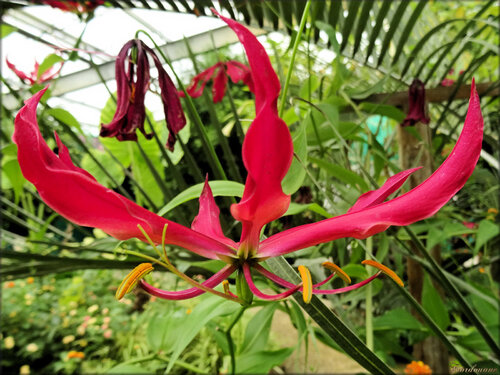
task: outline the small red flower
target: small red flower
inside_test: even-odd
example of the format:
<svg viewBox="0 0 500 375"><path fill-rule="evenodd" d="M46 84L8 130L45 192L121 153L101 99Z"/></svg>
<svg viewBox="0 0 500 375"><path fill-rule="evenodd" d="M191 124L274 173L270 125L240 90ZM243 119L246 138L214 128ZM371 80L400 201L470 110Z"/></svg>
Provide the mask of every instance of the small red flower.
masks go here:
<svg viewBox="0 0 500 375"><path fill-rule="evenodd" d="M212 94L213 92L213 102L216 103L221 101L225 95L229 75L233 83L242 82L249 87L250 91L254 92L252 77L249 67L244 64L233 60L225 62L219 62L195 76L192 80L191 84L186 88L186 91L191 97L196 98L201 96L207 83L211 80L213 81ZM184 98L184 92L180 90L179 95Z"/></svg>
<svg viewBox="0 0 500 375"><path fill-rule="evenodd" d="M408 113L402 124L403 127L412 126L419 122L426 124L428 124L430 120L425 113L425 88L423 82L418 79L414 79L409 89L409 108Z"/></svg>
<svg viewBox="0 0 500 375"><path fill-rule="evenodd" d="M14 64L12 64L6 57L6 62L8 67L22 80L26 83L28 83L32 86L36 84L40 84L51 80L57 76L62 68L63 64L61 61L59 68L56 71L53 66L47 70L39 76L39 69L40 65L37 61L35 63L33 71L28 74L22 71L18 70Z"/></svg>
<svg viewBox="0 0 500 375"><path fill-rule="evenodd" d="M169 135L166 147L172 151L175 143L175 135L185 126L186 121L177 92L174 84L163 67L155 52L139 39L133 39L126 43L119 53L115 66L117 86L117 109L110 124L101 124L100 137L116 137L119 141L132 140L137 141L136 129L139 129L148 140L154 135L145 132L144 123L146 116L144 101L150 82L148 54L152 59L158 71L158 78L167 126ZM134 59L132 59L133 50L135 52Z"/></svg>

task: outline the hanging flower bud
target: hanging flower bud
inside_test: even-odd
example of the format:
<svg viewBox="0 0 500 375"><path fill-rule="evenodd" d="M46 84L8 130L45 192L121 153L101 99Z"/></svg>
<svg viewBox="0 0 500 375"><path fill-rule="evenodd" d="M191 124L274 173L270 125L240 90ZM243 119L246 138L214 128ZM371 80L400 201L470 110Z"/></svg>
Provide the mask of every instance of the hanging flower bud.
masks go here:
<svg viewBox="0 0 500 375"><path fill-rule="evenodd" d="M426 124L428 124L430 120L425 113L425 88L423 82L418 79L414 79L409 89L409 108L408 113L402 124L403 127L412 126L419 122Z"/></svg>
<svg viewBox="0 0 500 375"><path fill-rule="evenodd" d="M137 38L126 43L121 50L116 61L115 70L117 85L117 109L110 124L101 124L100 137L116 137L119 141L130 140L137 140L136 130L139 129L148 140L154 134L145 132L144 123L146 117L144 99L150 83L150 79L148 55L152 58L158 72L158 78L169 136L166 147L172 151L175 141L175 135L185 126L186 121L175 86L160 62L154 51Z"/></svg>

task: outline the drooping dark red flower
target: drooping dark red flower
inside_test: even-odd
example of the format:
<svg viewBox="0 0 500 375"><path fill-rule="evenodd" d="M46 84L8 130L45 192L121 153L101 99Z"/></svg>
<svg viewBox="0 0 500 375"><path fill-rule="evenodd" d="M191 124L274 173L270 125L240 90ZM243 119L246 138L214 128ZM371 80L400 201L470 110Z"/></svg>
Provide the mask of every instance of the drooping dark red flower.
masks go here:
<svg viewBox="0 0 500 375"><path fill-rule="evenodd" d="M249 87L250 91L254 93L254 87L251 72L248 66L238 61L231 60L226 62L219 62L200 73L193 78L190 85L186 89L187 94L194 98L201 96L207 83L211 80L213 81L212 94L213 92L213 102L216 103L221 101L225 95L228 79L227 77L231 78L233 83L242 82ZM180 91L180 96L184 97L184 92Z"/></svg>
<svg viewBox="0 0 500 375"><path fill-rule="evenodd" d="M402 124L403 127L412 126L419 122L426 124L428 124L430 120L425 113L425 87L422 81L418 79L414 79L409 89L409 108L408 113Z"/></svg>
<svg viewBox="0 0 500 375"><path fill-rule="evenodd" d="M139 129L148 140L152 137L153 133L146 133L144 126L146 115L144 101L150 82L150 67L148 56L152 58L158 72L158 78L167 126L169 135L166 147L172 151L175 141L175 135L185 126L186 121L175 86L160 62L154 51L137 38L126 43L122 48L116 61L115 70L117 85L117 108L112 121L108 124L101 124L100 137L116 137L119 141L132 140L137 141L136 129Z"/></svg>

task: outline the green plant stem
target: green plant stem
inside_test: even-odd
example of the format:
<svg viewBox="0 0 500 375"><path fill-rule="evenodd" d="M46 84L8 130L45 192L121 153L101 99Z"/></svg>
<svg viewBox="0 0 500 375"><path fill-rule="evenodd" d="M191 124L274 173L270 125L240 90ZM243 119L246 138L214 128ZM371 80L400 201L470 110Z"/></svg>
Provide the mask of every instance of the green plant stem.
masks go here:
<svg viewBox="0 0 500 375"><path fill-rule="evenodd" d="M282 92L280 103L279 112L279 117L282 117L284 110L286 99L286 97L290 82L294 63L303 32L308 17L309 11L311 4L311 0L308 0L305 6L300 23L299 28L297 32L292 51L292 55L290 61L289 67Z"/></svg>
<svg viewBox="0 0 500 375"><path fill-rule="evenodd" d="M228 344L229 353L231 358L231 374L234 375L236 370L236 365L234 347L234 343L231 336L231 331L237 323L241 318L244 312L247 308L249 306L242 306L226 330L225 333Z"/></svg>
<svg viewBox="0 0 500 375"><path fill-rule="evenodd" d="M237 111L235 103L231 93L231 90L227 90L226 95L230 104L231 109L233 113L234 117L236 132L242 146L244 140L245 134L241 123L239 119L239 115ZM228 84L232 87L232 84L230 80L229 80Z"/></svg>
<svg viewBox="0 0 500 375"><path fill-rule="evenodd" d="M373 320L372 322L373 315L373 311L372 296L373 298L372 289L372 283L365 286L366 295L366 299L365 303L366 305L365 314L366 342L368 348L373 351L374 349ZM367 252L371 253L373 249L373 237L367 237L366 241ZM366 266L369 277L372 273L368 266Z"/></svg>
<svg viewBox="0 0 500 375"><path fill-rule="evenodd" d="M202 374L208 374L209 372L205 370L200 369L184 361L178 359L174 361L176 365L185 369L192 372ZM155 354L156 357L161 360L165 362L170 362L169 358L160 354Z"/></svg>

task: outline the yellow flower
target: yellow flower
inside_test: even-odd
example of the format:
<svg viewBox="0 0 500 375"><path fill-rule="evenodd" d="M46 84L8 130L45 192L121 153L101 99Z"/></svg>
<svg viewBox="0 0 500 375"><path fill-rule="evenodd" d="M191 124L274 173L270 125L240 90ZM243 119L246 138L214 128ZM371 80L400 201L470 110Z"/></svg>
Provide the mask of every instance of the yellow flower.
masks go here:
<svg viewBox="0 0 500 375"><path fill-rule="evenodd" d="M404 371L405 374L426 375L431 375L432 371L429 366L425 364L421 361L412 361L411 363L407 365Z"/></svg>
<svg viewBox="0 0 500 375"><path fill-rule="evenodd" d="M6 282L8 283L4 284L6 288L12 288L16 285L15 284L13 281L9 281L11 282Z"/></svg>
<svg viewBox="0 0 500 375"><path fill-rule="evenodd" d="M36 352L38 349L38 345L34 343L31 343L26 346L26 350L29 352Z"/></svg>
<svg viewBox="0 0 500 375"><path fill-rule="evenodd" d="M71 343L72 342L75 340L75 336L71 335L67 336L66 336L62 339L62 343L67 344Z"/></svg>
<svg viewBox="0 0 500 375"><path fill-rule="evenodd" d="M22 375L29 375L30 373L30 366L28 365L24 365L20 367L20 370L19 374Z"/></svg>
<svg viewBox="0 0 500 375"><path fill-rule="evenodd" d="M88 341L84 339L81 339L76 342L79 346L84 347L86 347L88 345Z"/></svg>
<svg viewBox="0 0 500 375"><path fill-rule="evenodd" d="M188 315L192 313L192 309L187 309L186 312L187 316Z"/></svg>
<svg viewBox="0 0 500 375"><path fill-rule="evenodd" d="M100 307L96 304L95 304L91 306L86 310L90 313L92 313L98 310L99 308Z"/></svg>
<svg viewBox="0 0 500 375"><path fill-rule="evenodd" d="M490 214L494 214L494 215L498 214L498 210L495 208L489 208L487 212Z"/></svg>
<svg viewBox="0 0 500 375"><path fill-rule="evenodd" d="M29 284L30 284L34 283L34 279L33 277L29 277L26 279L26 283Z"/></svg>
<svg viewBox="0 0 500 375"><path fill-rule="evenodd" d="M485 273L485 269L482 267L480 267L479 270L480 273Z"/></svg>
<svg viewBox="0 0 500 375"><path fill-rule="evenodd" d="M15 341L13 337L11 336L9 336L4 339L4 345L6 349L12 349L15 345Z"/></svg>
<svg viewBox="0 0 500 375"><path fill-rule="evenodd" d="M103 308L102 310L102 314L104 315L107 315L109 312L109 308L105 307L107 308Z"/></svg>

